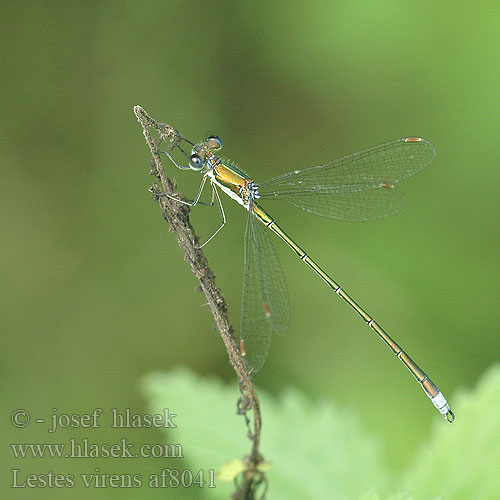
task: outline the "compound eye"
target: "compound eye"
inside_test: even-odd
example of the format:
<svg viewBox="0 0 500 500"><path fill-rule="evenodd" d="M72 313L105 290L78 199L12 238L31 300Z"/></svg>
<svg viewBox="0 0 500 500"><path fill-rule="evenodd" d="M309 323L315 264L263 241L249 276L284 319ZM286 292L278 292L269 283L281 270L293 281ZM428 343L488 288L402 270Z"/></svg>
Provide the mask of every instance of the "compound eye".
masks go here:
<svg viewBox="0 0 500 500"><path fill-rule="evenodd" d="M222 140L217 136L211 136L206 140L207 146L208 144L209 149L214 150L219 150L223 147Z"/></svg>
<svg viewBox="0 0 500 500"><path fill-rule="evenodd" d="M199 155L197 154L192 154L189 159L189 165L192 170L197 171L201 170L203 167L203 161Z"/></svg>

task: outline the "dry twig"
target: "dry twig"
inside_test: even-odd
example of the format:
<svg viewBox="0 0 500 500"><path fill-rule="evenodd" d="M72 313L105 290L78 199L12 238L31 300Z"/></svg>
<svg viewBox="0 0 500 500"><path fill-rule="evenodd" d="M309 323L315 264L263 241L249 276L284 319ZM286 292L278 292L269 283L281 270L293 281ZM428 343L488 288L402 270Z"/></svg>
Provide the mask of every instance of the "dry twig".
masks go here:
<svg viewBox="0 0 500 500"><path fill-rule="evenodd" d="M202 251L197 244L198 239L189 220L190 207L164 196L158 196L159 193L165 193L180 199L185 199L183 195L176 192L175 183L166 177L160 157L157 153L157 145L150 134L150 127L158 132L160 142L166 141L171 149L177 144L181 136L174 128L167 124L158 122L149 116L141 106L134 106L134 112L143 129L144 136L152 154L152 173L161 183L161 189L155 184L152 189L155 201L159 203L164 219L169 223L170 229L175 235L186 260L194 273L207 300L207 304L214 317L216 327L220 334L228 353L229 360L237 375L241 394L238 404L238 412L244 415L252 445L251 454L245 458L246 469L240 485L233 495L234 500L254 500L257 486L265 481L264 474L257 469L262 460L259 449L261 430L261 418L259 401L256 394L251 377L247 370L233 333L233 329L229 322L227 305L220 291L215 284L215 278ZM250 431L250 421L245 414L251 409L253 413L254 430Z"/></svg>

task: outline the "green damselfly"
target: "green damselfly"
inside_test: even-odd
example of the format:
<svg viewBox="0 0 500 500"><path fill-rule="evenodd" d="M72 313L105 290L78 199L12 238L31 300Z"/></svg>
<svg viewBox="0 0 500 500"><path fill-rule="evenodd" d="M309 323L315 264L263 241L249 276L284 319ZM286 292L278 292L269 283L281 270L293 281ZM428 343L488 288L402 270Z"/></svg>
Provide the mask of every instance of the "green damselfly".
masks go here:
<svg viewBox="0 0 500 500"><path fill-rule="evenodd" d="M424 138L410 137L395 140L348 155L324 165L289 172L259 184L229 162L218 157L214 152L223 148L220 137L211 136L201 143L195 144L179 135L171 143L171 149L179 149L188 159L188 166L180 165L168 151L163 151L178 169L201 172L203 176L197 195L192 201L176 200L191 206L196 206L208 179L212 190L212 205L217 201L222 217L222 223L205 244L223 227L226 220L218 191L221 190L249 211L245 235L244 271L240 336L240 348L250 370L256 372L261 369L268 355L273 330L283 334L288 328L290 315L287 289L283 273L268 230L272 231L290 247L302 261L324 280L329 287L358 313L364 321L390 348L414 376L439 412L451 423L455 417L440 390L406 353L362 307L357 304L337 282L333 279L293 240L260 205L257 200L277 199L286 201L307 212L329 218L348 221L378 219L394 214L402 208L405 199L394 184L415 174L427 166L435 156L435 147ZM186 154L181 145L183 141L191 146L191 152Z"/></svg>

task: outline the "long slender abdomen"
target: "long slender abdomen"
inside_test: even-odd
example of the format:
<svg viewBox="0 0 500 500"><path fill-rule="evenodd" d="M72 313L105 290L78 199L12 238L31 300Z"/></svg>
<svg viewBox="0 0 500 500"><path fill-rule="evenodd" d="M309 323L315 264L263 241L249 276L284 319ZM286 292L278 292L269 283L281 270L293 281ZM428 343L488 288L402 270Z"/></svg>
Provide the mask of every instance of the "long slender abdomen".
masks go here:
<svg viewBox="0 0 500 500"><path fill-rule="evenodd" d="M438 388L425 373L408 355L362 307L343 290L341 286L337 283L313 261L302 248L293 241L267 213L257 204L253 204L253 212L258 219L277 235L296 253L298 257L317 273L329 286L332 290L349 304L361 317L368 325L388 346L413 375L431 401L441 414L451 423L454 419L454 415L449 406L446 400Z"/></svg>

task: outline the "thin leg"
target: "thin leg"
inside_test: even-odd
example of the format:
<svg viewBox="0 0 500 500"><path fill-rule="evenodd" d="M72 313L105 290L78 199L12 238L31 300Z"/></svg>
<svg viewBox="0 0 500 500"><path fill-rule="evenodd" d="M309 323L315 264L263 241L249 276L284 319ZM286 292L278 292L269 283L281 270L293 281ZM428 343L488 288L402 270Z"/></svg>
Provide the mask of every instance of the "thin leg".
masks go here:
<svg viewBox="0 0 500 500"><path fill-rule="evenodd" d="M185 204L192 207L196 206L198 203L206 205L207 204L199 201L199 200L207 178L207 174L205 174L200 185L200 187L196 196L194 200L190 201L185 200L181 200L170 195L166 193L157 193L157 196L163 196L183 204ZM212 203L208 206L213 206L213 199L212 197ZM219 202L220 204L220 199Z"/></svg>
<svg viewBox="0 0 500 500"><path fill-rule="evenodd" d="M166 154L170 160L178 169L183 170L190 170L192 169L188 166L184 166L177 164L177 163L170 153L166 151L157 151L156 154Z"/></svg>
<svg viewBox="0 0 500 500"><path fill-rule="evenodd" d="M211 183L212 191L212 200L211 205L213 205L214 197L215 194L220 211L221 217L221 224L218 228L200 247L201 248L214 238L217 233L223 228L226 222L226 218L218 191L213 183Z"/></svg>
<svg viewBox="0 0 500 500"><path fill-rule="evenodd" d="M215 198L213 186L212 187L211 200L210 202L198 201L198 205L204 205L202 206L212 207L214 204L214 198Z"/></svg>

